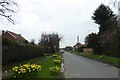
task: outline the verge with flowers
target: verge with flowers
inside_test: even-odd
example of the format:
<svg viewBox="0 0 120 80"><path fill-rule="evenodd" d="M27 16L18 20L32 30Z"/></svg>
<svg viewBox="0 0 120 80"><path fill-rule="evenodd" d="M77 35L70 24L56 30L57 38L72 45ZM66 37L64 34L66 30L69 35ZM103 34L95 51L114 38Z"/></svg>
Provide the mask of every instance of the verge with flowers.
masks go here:
<svg viewBox="0 0 120 80"><path fill-rule="evenodd" d="M38 73L36 72L41 70L41 66L37 64L32 64L28 63L26 64L25 64L13 67L12 70L14 73L13 77L16 78L16 77L20 78L18 77L23 77L27 75L30 75L31 72Z"/></svg>

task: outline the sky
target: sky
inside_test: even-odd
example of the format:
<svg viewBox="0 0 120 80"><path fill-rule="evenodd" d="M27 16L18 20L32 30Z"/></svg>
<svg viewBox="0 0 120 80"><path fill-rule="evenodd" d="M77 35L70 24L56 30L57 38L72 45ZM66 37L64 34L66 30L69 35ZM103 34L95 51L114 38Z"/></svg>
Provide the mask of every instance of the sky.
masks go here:
<svg viewBox="0 0 120 80"><path fill-rule="evenodd" d="M77 40L77 36L79 36L80 39L79 40L80 43L84 44L84 40L86 36L92 32L96 33L100 30L98 30L99 25L95 24L91 17L93 14L93 13L101 3L108 4L109 4L108 0L16 0L16 1L18 4L19 11L14 15L15 25L12 24L2 17L0 17L1 20L0 25L0 29L3 30L7 30L20 34L24 37L29 41L33 40L34 38L37 44L40 39L40 37L42 33L48 33L57 32L60 36L64 36L63 37L60 43L60 47L70 46L74 46L76 44Z"/></svg>

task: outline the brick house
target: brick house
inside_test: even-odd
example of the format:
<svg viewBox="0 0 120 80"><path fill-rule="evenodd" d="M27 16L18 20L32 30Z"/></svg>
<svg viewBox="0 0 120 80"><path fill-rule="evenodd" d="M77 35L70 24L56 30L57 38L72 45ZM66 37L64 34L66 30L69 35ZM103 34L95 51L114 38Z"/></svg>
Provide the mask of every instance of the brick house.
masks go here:
<svg viewBox="0 0 120 80"><path fill-rule="evenodd" d="M20 43L28 43L28 42L25 38L20 35L22 34L17 34L13 32L9 31L6 31L2 30L2 38L9 40L13 42Z"/></svg>
<svg viewBox="0 0 120 80"><path fill-rule="evenodd" d="M86 47L86 45L84 44L82 44L78 42L79 43L76 43L73 47L73 51L78 51L78 49L82 47Z"/></svg>

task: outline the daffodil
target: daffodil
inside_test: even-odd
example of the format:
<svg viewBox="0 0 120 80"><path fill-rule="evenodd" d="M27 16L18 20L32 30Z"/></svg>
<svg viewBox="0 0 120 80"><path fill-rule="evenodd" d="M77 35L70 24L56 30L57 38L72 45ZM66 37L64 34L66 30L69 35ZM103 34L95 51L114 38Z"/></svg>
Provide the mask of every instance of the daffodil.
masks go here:
<svg viewBox="0 0 120 80"><path fill-rule="evenodd" d="M14 71L16 75L20 75L27 74L32 72L41 70L41 66L37 64L33 64L27 63L28 64L24 64L17 66L13 67L12 70L13 71Z"/></svg>

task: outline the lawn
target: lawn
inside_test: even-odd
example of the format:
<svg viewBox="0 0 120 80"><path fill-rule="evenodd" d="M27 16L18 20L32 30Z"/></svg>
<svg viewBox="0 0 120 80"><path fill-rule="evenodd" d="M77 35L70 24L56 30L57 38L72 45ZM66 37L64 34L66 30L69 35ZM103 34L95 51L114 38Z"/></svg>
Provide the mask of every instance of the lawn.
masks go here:
<svg viewBox="0 0 120 80"><path fill-rule="evenodd" d="M56 64L52 61L56 59L56 57L48 56L50 57L40 57L26 61L20 63L16 63L16 65L17 65L25 63L29 63L27 62L32 63L39 64L41 66L41 70L36 72L31 72L30 75L25 75L25 77L22 77L22 80L33 80L34 77L34 79L47 80L45 79L49 80L47 79L51 80L49 79L54 80L59 80L59 78L63 78L64 77L63 73L59 72L56 74L52 74L51 70L50 72L50 67L58 66L61 67L61 65L60 64ZM16 80L17 79L12 77L15 75L10 75L12 76L6 77L2 80L11 80L11 78ZM56 54L60 56L61 55L63 54ZM45 59L42 61L40 60ZM12 64L11 68L13 66Z"/></svg>
<svg viewBox="0 0 120 80"><path fill-rule="evenodd" d="M112 65L119 68L119 67L120 63L119 65L120 58L110 56L100 55L90 54L86 54L77 52L73 52L69 51L72 53L85 57L99 61L105 63Z"/></svg>

